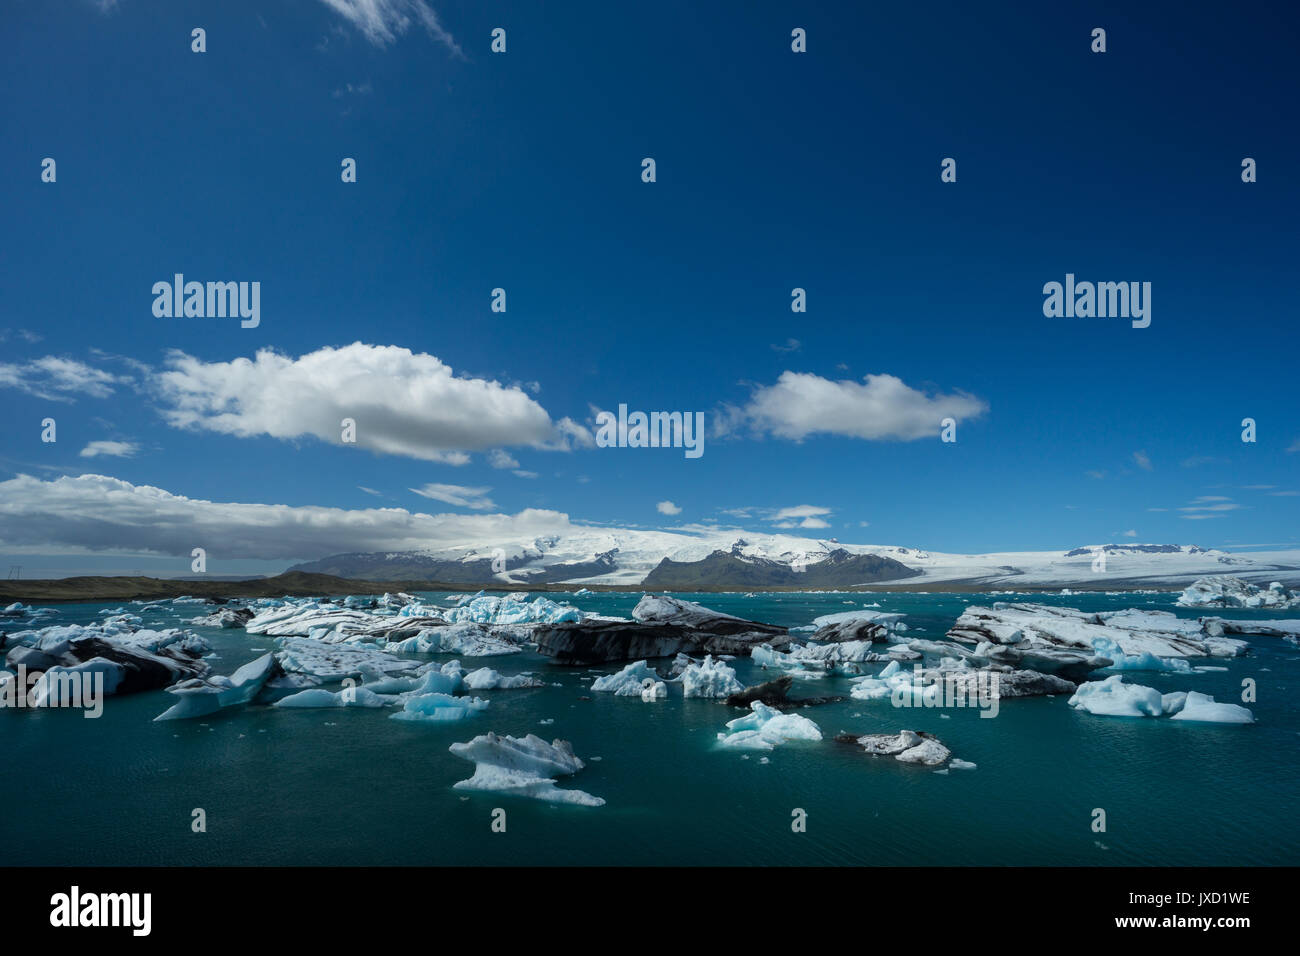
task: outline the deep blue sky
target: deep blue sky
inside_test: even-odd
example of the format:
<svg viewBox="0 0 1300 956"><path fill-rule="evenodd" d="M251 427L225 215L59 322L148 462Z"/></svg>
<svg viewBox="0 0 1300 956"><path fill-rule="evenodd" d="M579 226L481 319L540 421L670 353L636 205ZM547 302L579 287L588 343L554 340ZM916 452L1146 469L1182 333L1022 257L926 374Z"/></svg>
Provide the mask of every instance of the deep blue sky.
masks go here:
<svg viewBox="0 0 1300 956"><path fill-rule="evenodd" d="M577 520L646 527L733 520L723 509L756 508L750 526L772 530L771 511L805 504L830 509L828 537L956 551L1047 549L1123 539L1228 546L1297 542L1300 491L1296 386L1297 18L1293 10L1176 4L867 4L446 2L429 3L463 55L416 22L384 44L322 0L249 3L58 0L6 4L0 15L0 194L5 212L0 368L57 355L133 379L104 397L71 393L54 402L20 385L0 389L0 479L93 472L214 501L458 511L407 490L431 482L489 489L498 511L553 508ZM989 410L960 425L956 442L884 440L815 434L800 441L743 430L689 462L677 451L506 447L532 479L490 466L481 448L462 467L302 440L237 436L167 425L150 382L173 348L206 362L227 362L268 347L290 357L358 341L433 354L461 374L541 388L527 393L551 416L591 424L592 406L714 411L744 405L787 370L842 381L885 372L926 393L971 393ZM195 279L260 280L262 325L250 331L227 319L155 319L150 286L180 270ZM1045 319L1041 286L1070 272L1082 279L1151 281L1154 321L1139 331L1120 319ZM96 439L135 444L131 457L79 456ZM1229 505L1210 520L1187 520L1203 495ZM43 416L59 419L57 444L38 441ZM790 313L791 287L808 289L808 314ZM359 182L340 183L341 157L358 159ZM939 182L940 159L957 158L958 183ZM508 53L489 53L489 32L507 28ZM509 312L488 311L494 286L507 288ZM808 30L808 54L789 51L794 26ZM58 160L58 183L39 182L44 156ZM192 27L206 28L208 53L190 53ZM1089 52L1094 26L1107 28L1108 52ZM1240 161L1258 160L1259 182L1241 183ZM640 160L655 157L659 181L641 183ZM1242 444L1240 421L1257 419L1258 443Z"/></svg>

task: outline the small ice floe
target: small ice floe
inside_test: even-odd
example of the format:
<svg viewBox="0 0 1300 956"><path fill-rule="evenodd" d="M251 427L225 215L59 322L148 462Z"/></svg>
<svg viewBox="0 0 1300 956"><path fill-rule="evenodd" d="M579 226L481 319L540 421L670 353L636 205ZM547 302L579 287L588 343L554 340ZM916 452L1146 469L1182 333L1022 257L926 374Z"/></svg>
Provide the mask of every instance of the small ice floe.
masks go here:
<svg viewBox="0 0 1300 956"><path fill-rule="evenodd" d="M1287 589L1279 582L1273 582L1265 589L1238 577L1227 575L1218 575L1199 579L1185 589L1176 601L1177 605L1191 607L1219 607L1285 609L1300 607L1300 592Z"/></svg>
<svg viewBox="0 0 1300 956"><path fill-rule="evenodd" d="M901 762L926 766L941 766L948 763L952 756L951 751L932 734L902 729L898 734L871 734L860 736L841 734L835 738L836 742L855 744L862 747L868 754L875 756L891 756Z"/></svg>
<svg viewBox="0 0 1300 956"><path fill-rule="evenodd" d="M434 722L457 721L488 708L489 702L483 699L463 696L458 697L443 693L428 693L406 697L401 711L391 715L391 719L409 721L429 721Z"/></svg>
<svg viewBox="0 0 1300 956"><path fill-rule="evenodd" d="M467 673L464 678L464 685L467 689L476 691L498 689L537 688L545 686L544 682L524 673L507 677L492 669L485 667Z"/></svg>
<svg viewBox="0 0 1300 956"><path fill-rule="evenodd" d="M681 673L679 679L682 685L684 698L723 698L744 690L743 686L737 678L734 669L722 662L715 660L711 655L707 655L702 662L688 664Z"/></svg>
<svg viewBox="0 0 1300 956"><path fill-rule="evenodd" d="M647 661L641 660L627 665L621 670L615 673L597 678L590 686L593 691L613 694L617 696L642 696L647 682L651 685L663 683L655 668L649 666Z"/></svg>
<svg viewBox="0 0 1300 956"><path fill-rule="evenodd" d="M1094 715L1130 717L1170 717L1176 720L1236 724L1254 723L1252 711L1235 704L1215 702L1214 697L1196 692L1178 692L1167 694L1146 686L1124 683L1120 675L1114 675L1103 680L1081 684L1069 701L1070 706Z"/></svg>
<svg viewBox="0 0 1300 956"><path fill-rule="evenodd" d="M604 805L605 800L582 791L558 788L554 777L572 775L585 768L583 761L576 756L569 742L557 739L550 744L531 733L523 739L488 733L476 737L466 743L453 743L449 749L456 756L475 763L475 771L472 777L454 784L457 789L489 791L552 802L596 807Z"/></svg>
<svg viewBox="0 0 1300 956"><path fill-rule="evenodd" d="M273 654L267 653L242 666L229 676L213 676L182 681L165 689L180 699L174 705L153 720L157 721L191 718L207 715L223 709L245 705L254 701L272 678L283 675L282 671Z"/></svg>
<svg viewBox="0 0 1300 956"><path fill-rule="evenodd" d="M822 740L822 734L817 724L801 715L785 714L755 700L751 705L751 714L726 722L727 730L718 734L717 738L721 746L739 749L772 751L777 746L793 740Z"/></svg>

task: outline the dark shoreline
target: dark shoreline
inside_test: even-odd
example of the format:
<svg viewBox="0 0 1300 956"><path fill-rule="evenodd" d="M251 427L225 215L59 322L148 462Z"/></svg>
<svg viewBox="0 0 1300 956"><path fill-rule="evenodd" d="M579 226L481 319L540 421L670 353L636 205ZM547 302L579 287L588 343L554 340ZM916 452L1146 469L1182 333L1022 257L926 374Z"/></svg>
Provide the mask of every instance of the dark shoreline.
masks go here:
<svg viewBox="0 0 1300 956"><path fill-rule="evenodd" d="M584 585L580 584L506 585L496 581L471 584L430 581L367 581L297 571L271 577L242 580L198 581L191 579L163 579L139 576L89 576L65 578L0 581L0 603L25 602L83 602L163 599L184 596L215 598L303 597L378 594L397 591L500 592L575 592L582 589L611 593L647 593L642 585ZM1006 583L974 580L946 581L927 584L905 579L891 583L879 583L840 588L758 587L700 588L691 593L986 593L997 590L1015 593L1058 593L1064 589L1086 591L1182 590L1180 585L1165 580L1158 582L1131 579L1105 582L1102 587L1090 581L1011 587Z"/></svg>

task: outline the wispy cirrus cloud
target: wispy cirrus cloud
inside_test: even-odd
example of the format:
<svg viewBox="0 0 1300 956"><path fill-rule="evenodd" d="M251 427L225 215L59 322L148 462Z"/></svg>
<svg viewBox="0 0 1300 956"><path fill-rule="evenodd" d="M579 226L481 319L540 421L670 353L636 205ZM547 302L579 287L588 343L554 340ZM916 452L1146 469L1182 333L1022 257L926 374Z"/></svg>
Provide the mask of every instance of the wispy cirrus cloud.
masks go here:
<svg viewBox="0 0 1300 956"><path fill-rule="evenodd" d="M112 374L79 361L51 355L21 363L0 363L0 388L14 388L43 399L71 403L79 397L108 398L116 386L130 382L129 378Z"/></svg>
<svg viewBox="0 0 1300 956"><path fill-rule="evenodd" d="M79 453L79 457L90 458L103 456L110 457L132 457L139 450L139 446L135 443L127 441L105 440L90 441Z"/></svg>
<svg viewBox="0 0 1300 956"><path fill-rule="evenodd" d="M320 0L360 32L375 46L386 47L408 32L413 24L422 27L430 37L442 44L456 57L464 59L465 54L451 33L443 27L436 13L425 0Z"/></svg>
<svg viewBox="0 0 1300 956"><path fill-rule="evenodd" d="M1183 513L1180 517L1191 520L1202 520L1225 517L1227 512L1238 510L1244 507L1227 496L1198 496L1188 505L1177 509Z"/></svg>
<svg viewBox="0 0 1300 956"><path fill-rule="evenodd" d="M463 507L475 510L490 510L497 506L486 494L491 491L491 487L473 487L442 483L429 483L419 488L409 489L416 494L459 507Z"/></svg>

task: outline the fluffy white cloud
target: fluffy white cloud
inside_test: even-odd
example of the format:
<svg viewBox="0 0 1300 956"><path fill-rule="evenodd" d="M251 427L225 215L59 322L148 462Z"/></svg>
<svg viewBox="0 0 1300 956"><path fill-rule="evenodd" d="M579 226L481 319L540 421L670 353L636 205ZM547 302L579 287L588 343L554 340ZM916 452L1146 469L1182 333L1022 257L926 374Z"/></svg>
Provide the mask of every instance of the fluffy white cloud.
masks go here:
<svg viewBox="0 0 1300 956"><path fill-rule="evenodd" d="M423 0L321 0L325 4L362 32L371 43L381 47L388 45L398 37L406 33L413 21L424 27L431 37L442 43L455 55L463 57L463 52L451 34L443 28L434 10Z"/></svg>
<svg viewBox="0 0 1300 956"><path fill-rule="evenodd" d="M114 386L128 382L128 378L114 375L75 360L50 355L23 363L0 363L0 387L16 388L43 399L56 401L71 402L78 396L105 398L112 394Z"/></svg>
<svg viewBox="0 0 1300 956"><path fill-rule="evenodd" d="M266 435L287 440L311 436L337 444L342 442L341 420L351 417L356 423L356 445L378 452L456 465L469 461L467 452L505 445L528 445L555 450L582 443L581 430L566 419L554 424L545 410L520 388L482 379L461 377L435 356L394 346L373 346L357 342L341 348L323 348L294 359L264 348L253 359L239 358L229 362L206 362L177 351L168 356L168 369L155 379L165 419L175 427L204 429L244 437Z"/></svg>
<svg viewBox="0 0 1300 956"><path fill-rule="evenodd" d="M513 515L423 514L396 508L345 509L314 506L220 502L184 497L162 489L89 474L44 481L24 474L0 483L0 545L14 553L106 552L166 554L187 558L194 547L207 547L210 559L302 560L343 552L475 547L484 540L532 540L539 536L570 533L575 529L563 512L528 509Z"/></svg>
<svg viewBox="0 0 1300 956"><path fill-rule="evenodd" d="M1141 450L1133 452L1133 461L1142 469L1148 471L1153 471L1153 466L1151 460L1145 451Z"/></svg>
<svg viewBox="0 0 1300 956"><path fill-rule="evenodd" d="M121 457L131 457L138 451L138 445L131 442L108 440L96 440L88 443L79 453L80 457L91 458L100 456Z"/></svg>
<svg viewBox="0 0 1300 956"><path fill-rule="evenodd" d="M489 463L493 468L502 469L518 469L520 465L519 461L502 449L494 449L489 453L488 458Z"/></svg>
<svg viewBox="0 0 1300 956"><path fill-rule="evenodd" d="M820 529L829 528L829 523L821 516L827 516L831 514L831 509L812 505L800 505L777 510L767 520L774 522L777 528L786 529L800 528L811 529Z"/></svg>
<svg viewBox="0 0 1300 956"><path fill-rule="evenodd" d="M734 417L755 430L798 441L813 434L830 434L873 440L938 438L944 417L960 422L983 414L988 407L985 401L961 392L930 395L907 385L892 374L867 375L862 383L847 380L833 381L813 374L785 371L774 385L756 389L747 405Z"/></svg>
<svg viewBox="0 0 1300 956"><path fill-rule="evenodd" d="M495 503L485 496L492 490L488 487L471 487L440 483L429 483L419 488L410 488L412 492L422 496L456 506L469 508L475 510L488 510L496 507Z"/></svg>
<svg viewBox="0 0 1300 956"><path fill-rule="evenodd" d="M670 500L659 501L656 507L658 512L665 515L676 515L681 513L682 509Z"/></svg>

